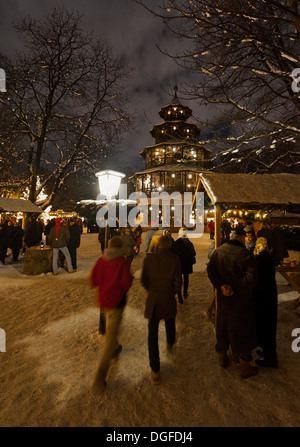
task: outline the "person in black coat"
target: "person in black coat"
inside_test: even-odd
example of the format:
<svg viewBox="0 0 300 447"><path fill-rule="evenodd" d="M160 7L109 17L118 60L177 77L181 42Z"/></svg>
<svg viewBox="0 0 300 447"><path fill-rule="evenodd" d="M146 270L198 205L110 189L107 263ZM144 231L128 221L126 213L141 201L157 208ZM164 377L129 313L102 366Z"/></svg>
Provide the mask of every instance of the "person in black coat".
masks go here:
<svg viewBox="0 0 300 447"><path fill-rule="evenodd" d="M8 225L6 221L4 221L0 223L0 260L4 265L7 252L7 250L10 244L10 233Z"/></svg>
<svg viewBox="0 0 300 447"><path fill-rule="evenodd" d="M52 220L48 220L46 226L45 224L44 234L46 238L46 245L49 245L49 236L52 226L55 226L55 219L50 219Z"/></svg>
<svg viewBox="0 0 300 447"><path fill-rule="evenodd" d="M22 228L20 223L15 223L17 224L12 224L10 228L10 247L12 251L12 259L14 262L18 261L19 253L23 246L23 241L24 231Z"/></svg>
<svg viewBox="0 0 300 447"><path fill-rule="evenodd" d="M256 268L254 257L245 247L245 231L238 227L231 235L230 241L223 244L214 251L207 266L207 272L210 280L217 293L217 301L216 342L215 349L219 356L219 365L225 368L228 363L227 351L230 345L233 353L239 357L240 377L247 378L258 374L258 368L250 365L252 358L252 351L256 346L255 317L255 308L253 300L253 289L256 283Z"/></svg>
<svg viewBox="0 0 300 447"><path fill-rule="evenodd" d="M69 223L69 227L70 237L67 247L69 251L71 259L73 270L77 270L77 247L78 249L80 245L81 235L81 230L77 222L77 218L71 218Z"/></svg>
<svg viewBox="0 0 300 447"><path fill-rule="evenodd" d="M278 365L276 346L277 316L278 299L275 275L275 261L273 256L269 251L268 246L268 242L266 238L257 238L254 254L257 267L257 283L253 290L253 296L255 305L256 319L257 346L261 347L262 351L258 350L257 353L263 356L263 360L256 360L257 365L265 367L277 367Z"/></svg>
<svg viewBox="0 0 300 447"><path fill-rule="evenodd" d="M195 257L196 253L193 245L186 235L187 231L184 227L179 230L178 239L174 243L171 252L177 255L179 258L181 266L181 272L183 276L183 280L184 298L188 298L189 276L193 272L193 265L196 261ZM183 302L181 290L178 295L179 301L181 303Z"/></svg>
<svg viewBox="0 0 300 447"><path fill-rule="evenodd" d="M41 236L40 229L39 225L34 217L30 217L29 219L29 223L26 229L25 230L25 237L24 242L28 248L39 245L41 241Z"/></svg>

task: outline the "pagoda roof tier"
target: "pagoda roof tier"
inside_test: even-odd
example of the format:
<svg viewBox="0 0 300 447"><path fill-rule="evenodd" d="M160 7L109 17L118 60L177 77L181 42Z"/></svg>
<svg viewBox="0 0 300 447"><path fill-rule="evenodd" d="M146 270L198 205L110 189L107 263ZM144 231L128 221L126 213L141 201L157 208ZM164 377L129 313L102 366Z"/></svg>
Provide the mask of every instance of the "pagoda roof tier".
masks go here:
<svg viewBox="0 0 300 447"><path fill-rule="evenodd" d="M196 148L196 149L200 149L207 152L207 153L211 153L211 150L207 149L207 148L197 141L198 142L194 142L191 140L192 139L188 140L184 139L186 140L182 140L174 141L176 140L171 140L164 142L157 143L157 144L145 147L140 153L141 157L145 156L146 152L151 149L157 149L161 147L164 148L165 145L166 147L166 144L175 145L183 145L186 147L191 145L191 149Z"/></svg>
<svg viewBox="0 0 300 447"><path fill-rule="evenodd" d="M167 127L167 129L170 125L173 126L177 123L178 127L187 128L193 128L194 131L196 131L195 134L198 135L202 132L201 131L199 127L196 124L182 120L180 120L176 119L178 120L169 121L165 121L161 123L154 125L152 129L151 128L150 133L153 137L157 136L155 134L156 130L161 128L162 127Z"/></svg>
<svg viewBox="0 0 300 447"><path fill-rule="evenodd" d="M175 86L174 89L175 92L174 97L170 104L165 106L160 109L159 115L166 121L172 121L178 119L179 116L182 119L187 120L191 115L192 117L192 111L189 107L182 105L177 96L177 86Z"/></svg>
<svg viewBox="0 0 300 447"><path fill-rule="evenodd" d="M131 179L138 175L146 174L150 174L156 172L176 172L187 171L191 171L199 173L203 171L203 164L198 164L197 166L197 162L193 163L189 162L185 163L183 162L179 162L181 163L164 165L151 168L138 172L137 172L132 176L129 178Z"/></svg>

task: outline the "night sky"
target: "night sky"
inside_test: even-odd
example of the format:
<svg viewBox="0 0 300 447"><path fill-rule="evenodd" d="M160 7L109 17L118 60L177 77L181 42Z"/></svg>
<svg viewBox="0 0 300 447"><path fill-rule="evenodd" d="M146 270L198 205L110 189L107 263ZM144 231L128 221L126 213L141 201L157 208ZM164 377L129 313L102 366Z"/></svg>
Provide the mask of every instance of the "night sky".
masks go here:
<svg viewBox="0 0 300 447"><path fill-rule="evenodd" d="M129 88L129 109L136 113L136 127L126 135L123 142L120 146L121 153L112 162L111 169L120 169L126 164L136 170L144 169L144 164L139 154L147 146L155 143L149 132L153 125L162 122L158 114L160 109L171 102L173 95L168 95L169 88L187 79L189 75L177 66L174 61L160 53L156 46L157 43L164 49L176 51L180 43L166 31L162 22L140 6L130 0L62 0L58 2L53 0L0 0L1 9L0 22L0 52L9 55L13 55L15 49L23 46L19 35L13 27L12 22L19 22L25 16L29 15L35 18L41 18L57 5L64 6L70 11L74 10L83 14L83 25L88 31L92 31L111 46L115 56L126 58L128 65L134 68L134 72ZM182 101L192 109L195 117L201 118L203 111L196 103ZM149 0L148 5L157 4L157 0Z"/></svg>

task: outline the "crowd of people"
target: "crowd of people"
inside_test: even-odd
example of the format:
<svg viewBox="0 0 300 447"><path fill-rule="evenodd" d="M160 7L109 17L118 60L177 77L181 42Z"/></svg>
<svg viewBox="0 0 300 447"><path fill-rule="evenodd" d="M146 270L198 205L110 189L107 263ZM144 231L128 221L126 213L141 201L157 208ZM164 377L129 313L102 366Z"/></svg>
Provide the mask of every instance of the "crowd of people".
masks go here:
<svg viewBox="0 0 300 447"><path fill-rule="evenodd" d="M66 261L68 271L73 272L77 270L77 249L80 245L81 235L83 231L83 227L81 219L74 217L67 219L59 217L49 220L45 223L40 219L30 215L25 230L21 227L23 222L14 218L4 219L0 222L0 259L2 264L5 265L8 254L8 249L11 249L12 257L12 262L17 262L19 258L20 253L24 253L28 248L47 245L51 246L53 250L52 265L53 274L56 275L59 267L63 267Z"/></svg>
<svg viewBox="0 0 300 447"><path fill-rule="evenodd" d="M208 255L209 261L207 268L207 273L215 289L217 296L216 351L219 355L219 365L226 368L228 361L228 349L230 351L234 360L240 363L240 375L245 378L258 374L258 368L250 364L253 349L260 347L255 352L262 357L256 360L257 366L277 368L278 364L276 345L278 299L275 272L275 267L281 263L283 259L289 256L286 246L284 235L279 226L272 227L267 223L263 222L260 228L256 232L251 221L246 226L240 225L233 229L227 221L223 221L221 229L221 245L216 249L211 245Z"/></svg>
<svg viewBox="0 0 300 447"><path fill-rule="evenodd" d="M280 232L273 232L265 224L258 232L254 231L252 223L248 222L246 226L228 227L223 221L221 245L209 253L209 261L207 265L207 273L217 295L216 348L219 366L226 368L231 358L234 362L239 363L241 377L245 379L258 374L258 367L277 368L278 364L276 343L277 321L277 289L275 277L275 267L281 258L288 256ZM193 271L193 266L196 261L196 252L185 228L179 229L178 238L174 241L170 228L163 229L152 223L144 234L146 254L141 274L141 281L147 293L144 315L148 322L148 351L151 380L156 385L160 382L159 324L162 319L165 325L167 349L171 350L177 340L176 322L177 304L188 298L189 276ZM137 246L135 231L129 227L113 234L109 241L108 248L103 247L103 254L90 273L90 284L99 290L97 303L106 319L105 345L94 382L93 389L98 392L104 392L106 385L106 380L111 359L120 353L122 347L117 340L127 294L132 284L133 277L130 268L132 256L128 246ZM256 366L251 365L253 349L261 357L256 360ZM280 245L281 251L276 250Z"/></svg>
<svg viewBox="0 0 300 447"><path fill-rule="evenodd" d="M196 262L196 252L185 228L181 228L175 241L170 228L162 228L153 221L144 234L140 226L133 228L128 224L126 228L100 228L98 237L102 254L89 274L89 281L92 287L98 287L97 305L100 309L99 333L105 335L105 343L93 386L96 391L101 392L105 389L107 375L111 359L119 354L123 348L118 341L118 335L127 298L127 293L132 284L131 264L134 257L140 252L142 237L145 237L145 257L141 274L141 281L147 293L144 316L148 321L148 352L152 383L158 384L160 379L159 330L159 322L164 319L167 347L170 351L177 341L176 321L177 303L182 304L188 297L189 277L193 272L193 266ZM208 253L207 273L215 291L217 300L216 337L215 348L220 366L226 368L231 358L239 364L241 377L246 378L256 375L259 367L278 368L276 339L277 325L277 289L275 277L275 268L288 254L283 236L278 227L272 228L265 224L256 232L251 222L232 228L227 221L223 221L221 229L221 244L217 249L213 240ZM0 225L0 259L4 265L8 246L12 251L13 260L17 260L21 249L41 244L43 233L46 238L46 244L53 248L53 274L57 275L59 266L66 262L68 272L77 271L77 260L76 251L80 244L82 227L76 218L67 219L57 218L42 225L41 221L31 218L25 233L18 222L2 221ZM261 358L256 360L257 367L252 365L252 351L257 348L257 353Z"/></svg>

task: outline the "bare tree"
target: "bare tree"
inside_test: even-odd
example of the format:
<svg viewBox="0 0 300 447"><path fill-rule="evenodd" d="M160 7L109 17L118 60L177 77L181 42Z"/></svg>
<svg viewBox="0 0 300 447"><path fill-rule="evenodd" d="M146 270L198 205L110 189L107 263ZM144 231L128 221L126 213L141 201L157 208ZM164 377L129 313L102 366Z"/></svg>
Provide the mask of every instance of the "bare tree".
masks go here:
<svg viewBox="0 0 300 447"><path fill-rule="evenodd" d="M13 62L1 55L0 65L5 69L7 81L7 93L0 96L3 112L12 118L10 135L0 130L0 137L5 144L13 139L16 149L16 160L28 171L29 197L34 202L42 189L51 185L48 198L43 206L50 205L55 196L61 189L66 179L79 172L99 169L104 160L113 153L122 134L132 123L132 118L128 113L126 91L126 85L131 72L124 62L113 57L111 49L106 45L81 29L81 16L76 13L70 13L63 8L56 8L42 20L35 20L29 17L24 19L16 28L23 36L26 45L24 51L18 53ZM36 180L40 178L40 188Z"/></svg>
<svg viewBox="0 0 300 447"><path fill-rule="evenodd" d="M250 171L273 172L280 170L299 172L300 160L299 142L300 138L300 97L298 85L297 70L300 66L300 17L298 0L213 0L161 0L153 10L149 8L145 0L134 0L162 19L169 30L177 36L182 42L186 42L185 49L177 54L171 53L166 49L159 49L189 71L192 81L181 85L181 94L202 104L213 104L215 108L215 116L201 123L210 133L203 142L216 152L216 157L213 162L216 169L244 172Z"/></svg>

